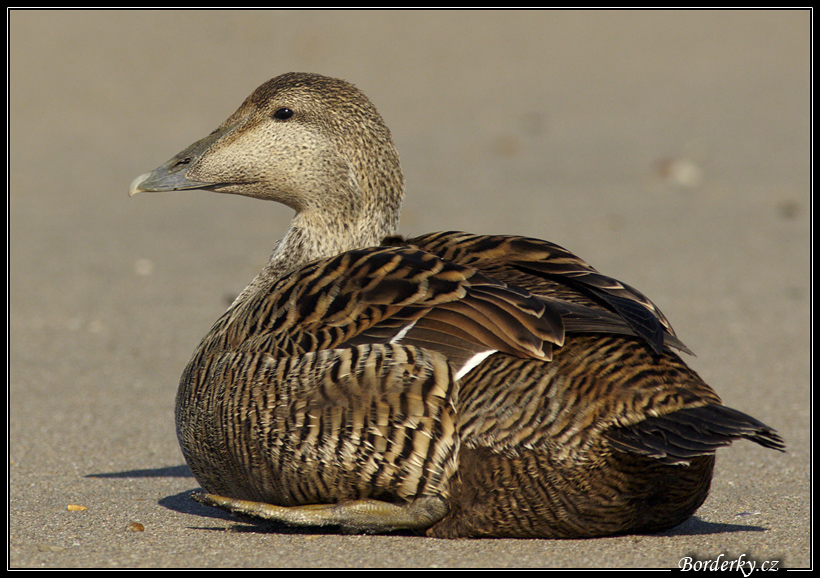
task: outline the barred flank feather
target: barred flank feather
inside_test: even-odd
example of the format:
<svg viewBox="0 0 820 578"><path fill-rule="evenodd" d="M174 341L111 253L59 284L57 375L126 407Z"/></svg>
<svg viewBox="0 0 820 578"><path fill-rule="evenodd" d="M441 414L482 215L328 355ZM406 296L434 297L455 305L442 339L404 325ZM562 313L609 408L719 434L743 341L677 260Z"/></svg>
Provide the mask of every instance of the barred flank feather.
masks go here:
<svg viewBox="0 0 820 578"><path fill-rule="evenodd" d="M309 503L357 499L383 494L405 499L418 494L438 494L436 488L446 485L456 469L459 440L456 431L455 383L449 365L441 355L410 346L390 345L365 345L343 349L323 350L294 357L274 357L266 353L222 352L204 369L198 362L188 366L179 397L197 399L179 435L188 445L189 465L202 485L214 493L286 506ZM212 440L220 439L220 451L212 451Z"/></svg>

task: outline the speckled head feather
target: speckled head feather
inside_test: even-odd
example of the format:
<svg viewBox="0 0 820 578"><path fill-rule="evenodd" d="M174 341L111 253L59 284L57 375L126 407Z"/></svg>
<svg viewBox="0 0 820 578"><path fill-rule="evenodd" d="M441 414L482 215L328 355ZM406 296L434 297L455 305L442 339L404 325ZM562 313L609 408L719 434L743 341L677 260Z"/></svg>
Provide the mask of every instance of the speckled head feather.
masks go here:
<svg viewBox="0 0 820 578"><path fill-rule="evenodd" d="M234 130L237 134L224 142L225 147L248 134L257 132L260 139L269 139L262 148L274 156L284 154L274 146L286 146L294 161L304 162L304 154L293 154L293 145L297 144L313 157L327 155L331 150L343 170L350 169L351 186L357 189L360 199L350 198L350 202L361 202L363 211L369 215L387 214L393 222L386 228L396 230L404 186L399 160L390 132L376 108L366 96L352 84L341 80L310 73L287 73L268 81L253 92L236 111L219 127L218 131ZM319 168L322 177L329 181L338 179L331 159L326 159L328 164ZM193 178L213 179L212 165L203 163L200 169L192 173ZM287 203L299 211L306 201L289 198ZM310 167L299 166L302 179L310 179ZM281 124L296 125L303 133L286 129ZM230 155L242 152L231 146ZM322 189L323 183L311 183ZM220 148L215 146L212 155Z"/></svg>

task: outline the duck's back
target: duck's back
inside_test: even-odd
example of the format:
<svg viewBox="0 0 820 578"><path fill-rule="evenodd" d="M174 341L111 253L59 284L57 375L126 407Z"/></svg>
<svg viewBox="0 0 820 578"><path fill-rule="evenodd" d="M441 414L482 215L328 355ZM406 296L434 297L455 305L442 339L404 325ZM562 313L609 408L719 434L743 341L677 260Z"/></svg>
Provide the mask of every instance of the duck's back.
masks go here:
<svg viewBox="0 0 820 578"><path fill-rule="evenodd" d="M198 480L208 492L285 506L374 498L390 502L433 496L446 502L448 514L427 530L434 536L583 537L669 528L685 520L706 499L716 448L742 436L776 448L780 440L766 425L722 406L719 397L669 347L684 348L659 310L636 290L603 275L560 247L533 239L442 233L407 240L387 239L387 247L354 251L311 264L234 305L213 328L186 369L178 397L177 418L182 449Z"/></svg>

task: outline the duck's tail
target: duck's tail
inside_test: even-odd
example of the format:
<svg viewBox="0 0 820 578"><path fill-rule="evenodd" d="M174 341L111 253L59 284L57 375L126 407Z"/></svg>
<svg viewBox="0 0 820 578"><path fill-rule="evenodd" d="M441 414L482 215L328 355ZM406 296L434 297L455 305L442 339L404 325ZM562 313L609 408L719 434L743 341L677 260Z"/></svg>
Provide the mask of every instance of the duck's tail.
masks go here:
<svg viewBox="0 0 820 578"><path fill-rule="evenodd" d="M741 412L719 404L709 404L703 406L678 410L662 416L650 417L632 426L613 428L605 434L614 448L622 451L655 458L664 463L686 465L692 457L713 454L720 447L731 444L736 439L743 438L753 441L764 447L785 452L785 443L774 429Z"/></svg>

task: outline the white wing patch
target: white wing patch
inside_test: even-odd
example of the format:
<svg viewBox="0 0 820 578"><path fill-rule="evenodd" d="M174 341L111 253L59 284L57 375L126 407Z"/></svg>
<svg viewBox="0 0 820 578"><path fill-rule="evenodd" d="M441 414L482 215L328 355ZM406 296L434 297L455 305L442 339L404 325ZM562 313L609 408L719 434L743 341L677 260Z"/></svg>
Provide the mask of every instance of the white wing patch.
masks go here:
<svg viewBox="0 0 820 578"><path fill-rule="evenodd" d="M455 376L456 380L460 380L466 374L492 354L497 352L497 350L489 350L487 351L479 352L472 356L458 371Z"/></svg>
<svg viewBox="0 0 820 578"><path fill-rule="evenodd" d="M406 335L416 324L416 319L412 322L404 327L394 336L390 339L389 343L394 344L400 342Z"/></svg>

